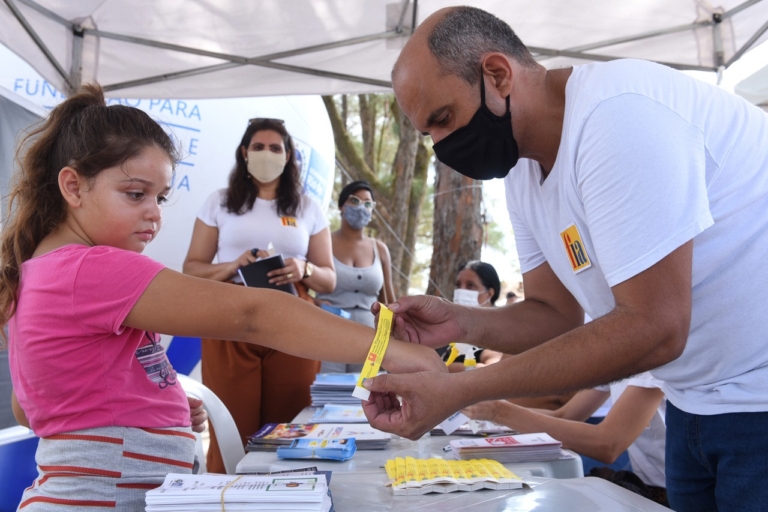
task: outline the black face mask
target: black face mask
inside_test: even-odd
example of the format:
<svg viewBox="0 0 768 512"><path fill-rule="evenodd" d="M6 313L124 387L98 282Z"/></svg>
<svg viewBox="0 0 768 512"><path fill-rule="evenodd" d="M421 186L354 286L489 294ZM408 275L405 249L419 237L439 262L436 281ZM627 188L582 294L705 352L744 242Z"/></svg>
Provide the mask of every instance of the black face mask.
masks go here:
<svg viewBox="0 0 768 512"><path fill-rule="evenodd" d="M484 80L481 73L481 105L468 124L454 131L433 146L437 159L465 176L479 180L487 180L495 178L504 178L516 164L519 158L518 146L512 132L509 95L506 99L506 113L502 116L495 115L486 107Z"/></svg>

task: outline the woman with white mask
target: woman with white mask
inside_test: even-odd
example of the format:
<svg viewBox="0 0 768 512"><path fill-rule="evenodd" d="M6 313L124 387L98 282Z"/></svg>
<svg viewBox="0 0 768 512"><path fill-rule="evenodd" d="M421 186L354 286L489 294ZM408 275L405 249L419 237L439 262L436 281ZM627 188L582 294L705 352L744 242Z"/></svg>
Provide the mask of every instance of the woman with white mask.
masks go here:
<svg viewBox="0 0 768 512"><path fill-rule="evenodd" d="M500 296L501 281L493 265L475 259L461 266L456 278L453 302L468 306L493 307ZM482 366L494 363L501 359L502 353L458 343L458 358L448 367L451 372L461 371L465 369L464 359L467 355L474 356L477 366ZM552 410L559 408L570 400L574 393L566 393L561 395L552 395L533 397L517 398L510 401L521 406ZM447 351L443 358L449 360L451 352Z"/></svg>
<svg viewBox="0 0 768 512"><path fill-rule="evenodd" d="M339 194L338 205L341 215L341 227L331 234L333 253L333 260L337 275L336 289L331 293L318 293L315 300L318 305L326 305L346 311L352 321L374 328L374 316L369 308L377 300L387 303L394 300L394 292L391 275L391 263L389 250L383 242L365 235L364 230L371 220L376 205L372 186L367 181L355 181L345 186ZM328 373L361 371L363 365L352 365L324 362L320 371Z"/></svg>
<svg viewBox="0 0 768 512"><path fill-rule="evenodd" d="M452 302L462 305L480 307L493 307L500 295L501 283L495 268L490 264L477 260L473 260L460 266L456 279ZM450 361L449 370L453 372L464 370L467 362L474 361L470 366L483 366L497 362L501 359L502 353L465 344L454 344L454 350L446 350L443 356L446 361Z"/></svg>
<svg viewBox="0 0 768 512"><path fill-rule="evenodd" d="M198 212L188 253L183 268L185 273L199 277L228 282L235 280L239 268L269 255L266 249L270 243L285 260L285 267L269 273L270 281L279 285L292 283L302 297L311 301L306 289L321 293L333 291L336 280L331 250L331 238L327 220L321 207L307 196L303 195L293 142L282 120L258 118L250 121L235 153L236 163L230 175L228 187L212 193ZM311 404L309 389L319 368L319 362L292 356L265 347L233 341L202 340L202 381L219 396L232 414L243 441L266 423L288 422L306 406ZM211 472L225 472L213 430L207 466Z"/></svg>

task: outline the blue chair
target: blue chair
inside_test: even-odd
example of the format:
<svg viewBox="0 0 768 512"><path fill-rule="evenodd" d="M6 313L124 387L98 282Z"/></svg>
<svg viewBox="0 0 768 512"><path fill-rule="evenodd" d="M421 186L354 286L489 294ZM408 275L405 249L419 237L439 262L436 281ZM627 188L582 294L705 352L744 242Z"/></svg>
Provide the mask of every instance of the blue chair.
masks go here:
<svg viewBox="0 0 768 512"><path fill-rule="evenodd" d="M186 375L190 374L201 359L201 338L196 338L174 336L171 341L166 352L168 358L175 371L179 374Z"/></svg>
<svg viewBox="0 0 768 512"><path fill-rule="evenodd" d="M24 490L31 485L38 475L35 459L35 455L39 439L30 429L20 426L16 426L0 430L0 512L15 512L20 502Z"/></svg>

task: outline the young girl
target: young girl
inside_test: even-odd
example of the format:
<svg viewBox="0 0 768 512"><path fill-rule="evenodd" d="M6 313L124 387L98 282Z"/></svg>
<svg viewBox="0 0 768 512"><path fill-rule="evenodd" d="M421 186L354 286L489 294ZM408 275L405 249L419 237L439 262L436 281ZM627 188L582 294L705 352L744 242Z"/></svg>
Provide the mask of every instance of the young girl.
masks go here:
<svg viewBox="0 0 768 512"><path fill-rule="evenodd" d="M54 109L44 124L24 141L20 172L11 194L11 213L3 231L0 300L0 325L9 324L9 350L12 378L17 399L35 433L41 437L36 457L40 475L24 493L20 507L26 510L93 510L93 506L143 511L145 490L157 486L168 472L191 472L195 439L191 433L189 405L155 333L255 342L308 358L347 362L363 362L373 337L373 330L338 318L282 292L235 287L174 272L139 253L159 234L162 204L169 193L176 153L170 137L143 111L120 105L106 106L101 88L89 85ZM444 367L431 349L392 340L383 365L391 371L439 370Z"/></svg>

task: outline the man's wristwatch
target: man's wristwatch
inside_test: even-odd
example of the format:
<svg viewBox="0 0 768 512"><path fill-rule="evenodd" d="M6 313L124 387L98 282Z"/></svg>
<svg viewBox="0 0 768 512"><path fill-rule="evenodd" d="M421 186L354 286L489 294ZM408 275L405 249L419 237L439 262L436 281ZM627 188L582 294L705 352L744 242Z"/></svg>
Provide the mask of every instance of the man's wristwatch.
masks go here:
<svg viewBox="0 0 768 512"><path fill-rule="evenodd" d="M303 273L302 279L310 278L314 270L314 266L311 262L307 261L305 261L305 265L304 274Z"/></svg>

